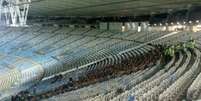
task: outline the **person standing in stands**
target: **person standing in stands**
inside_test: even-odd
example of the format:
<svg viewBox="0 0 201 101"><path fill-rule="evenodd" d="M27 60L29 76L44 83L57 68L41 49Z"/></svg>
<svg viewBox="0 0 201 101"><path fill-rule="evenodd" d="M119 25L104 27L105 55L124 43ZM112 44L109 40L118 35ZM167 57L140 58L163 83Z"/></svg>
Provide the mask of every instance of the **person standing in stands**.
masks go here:
<svg viewBox="0 0 201 101"><path fill-rule="evenodd" d="M181 49L181 45L179 44L177 44L175 48L176 53L177 52Z"/></svg>
<svg viewBox="0 0 201 101"><path fill-rule="evenodd" d="M190 48L194 49L196 44L195 42L196 41L191 38L190 43Z"/></svg>
<svg viewBox="0 0 201 101"><path fill-rule="evenodd" d="M165 56L167 56L169 53L169 48L166 48L164 54L165 52Z"/></svg>
<svg viewBox="0 0 201 101"><path fill-rule="evenodd" d="M183 49L186 49L186 44L184 42L182 45Z"/></svg>
<svg viewBox="0 0 201 101"><path fill-rule="evenodd" d="M173 57L175 53L175 49L174 46L171 46L171 50L170 48L171 52L170 50L170 56Z"/></svg>
<svg viewBox="0 0 201 101"><path fill-rule="evenodd" d="M73 82L73 78L69 78L68 86L71 87L75 86L74 85Z"/></svg>
<svg viewBox="0 0 201 101"><path fill-rule="evenodd" d="M166 62L169 58L169 47L166 47L164 50L164 55Z"/></svg>
<svg viewBox="0 0 201 101"><path fill-rule="evenodd" d="M56 76L55 74L54 79L51 83L54 83L62 79L63 77L63 75L61 74L57 75Z"/></svg>

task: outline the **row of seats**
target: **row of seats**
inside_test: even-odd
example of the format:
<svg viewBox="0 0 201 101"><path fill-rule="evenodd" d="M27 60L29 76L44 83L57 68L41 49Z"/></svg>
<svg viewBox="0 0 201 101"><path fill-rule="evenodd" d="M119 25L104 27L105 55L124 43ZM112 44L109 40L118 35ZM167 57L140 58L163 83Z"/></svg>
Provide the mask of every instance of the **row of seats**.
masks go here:
<svg viewBox="0 0 201 101"><path fill-rule="evenodd" d="M185 88L186 90L187 88L191 83L193 81L193 77L197 75L199 70L200 56L200 51L196 50L195 51L197 56L195 61L191 68L186 72L175 82L165 91L159 96L159 100L177 100L179 96L180 96L185 92Z"/></svg>
<svg viewBox="0 0 201 101"><path fill-rule="evenodd" d="M60 86L65 85L66 82L68 81L69 75L65 75L64 74L63 79L56 83L52 84L50 80L47 80L46 84L45 82L42 82L38 85L32 89L29 90L29 92L34 92L41 96L45 94L45 92L48 92L49 95L49 91L52 91L52 89L57 88ZM136 55L134 55L137 59L137 57L142 56L145 54L150 52L150 50L153 50L153 47L143 47L145 48L140 48L136 50L135 50L132 52L123 55L125 56L121 57L123 61L123 57L125 59L130 59L127 57L131 57L132 56L131 53ZM142 62L145 61L147 61L147 59L143 58L145 59L141 58L143 59L139 59L142 60L144 60L143 61L140 62L139 61L140 60L135 61L140 63L138 67L142 66L140 67L142 67L146 64L149 62L145 63L147 62ZM83 71L86 73L87 71L91 71L89 69L86 71L87 70ZM122 85L122 86L127 83L122 83L124 84L119 84L117 85ZM101 90L99 91L96 90L94 91L101 92ZM80 95L80 97L75 97L76 98L77 98L77 99L81 97ZM96 70L94 67L92 70ZM92 95L93 95L97 93L93 93ZM122 61L120 60L115 60L118 61ZM95 73L93 74L97 74L99 73ZM128 81L130 81L129 79ZM84 91L86 91L85 89ZM73 98L75 98L73 97L71 97ZM54 94L54 91L53 92Z"/></svg>
<svg viewBox="0 0 201 101"><path fill-rule="evenodd" d="M151 85L146 92L140 93L142 94L144 94L140 96L139 99L145 99L154 100L158 100L158 98L157 98L160 94L165 89L173 82L177 79L177 75L176 77L177 74L178 76L181 75L183 69L183 72L187 66L185 66L189 63L190 59L189 60L190 56L189 55L185 61L185 63L181 65L181 68L180 65L181 64L176 63L174 67L171 67L171 69L164 73L163 76L166 76L162 79L161 80L161 81L156 82L156 85ZM179 63L181 63L181 60L179 60ZM180 67L179 69L176 68ZM148 85L149 87L149 82Z"/></svg>
<svg viewBox="0 0 201 101"><path fill-rule="evenodd" d="M30 28L8 28L4 31L2 31L0 40L2 40L2 44L0 44L0 52L12 55L16 55L22 57L29 58L41 65L44 69L44 77L48 77L56 73L63 71L65 71L60 74L64 75L65 80L63 81L68 81L69 77L71 77L75 80L77 80L81 77L85 77L87 75L82 75L89 73L107 66L108 65L113 65L121 63L121 61L128 60L136 54L140 54L138 56L144 53L148 53L155 48L151 46L147 45L142 46L145 48L140 48L140 50L135 51L133 48L142 44L135 42L138 41L145 41L144 36L150 37L147 42L155 38L160 37L167 33L157 33L153 32L153 34L142 33L138 33L130 31L124 33L120 33L109 31L93 29L85 28L71 28L49 27L32 27ZM145 75L145 77L140 78L135 82L123 87L123 89L127 89L139 83L145 79L150 75L152 75L157 71L153 70L152 72ZM140 64L139 67L144 67L143 63L145 64L150 63L145 61L139 61L135 64ZM55 86L59 86L64 84L67 82L63 82L59 85L55 84L51 89L55 88ZM41 84L49 80L45 78ZM47 92L42 90L38 92ZM146 56L142 57L146 59ZM8 62L8 64L14 64ZM129 51L124 51L128 49ZM34 74L33 72L29 74ZM77 75L73 77L72 75ZM41 79L40 77L36 79Z"/></svg>
<svg viewBox="0 0 201 101"><path fill-rule="evenodd" d="M4 62L9 65L13 65L17 68L18 67L13 64L17 64L12 61L12 62L7 59L8 55L13 56L17 56L21 58L29 59L34 62L41 65L42 68L39 74L43 74L43 77L35 75L35 71L29 71L32 73L22 76L21 79L26 78L26 81L21 83L27 83L28 81L45 79L50 76L50 78L55 74L64 71L70 75L72 75L72 71L76 71L77 69L73 67L83 67L79 70L83 70L83 72L91 70L98 66L91 65L84 66L87 64L93 64L94 61L104 60L106 57L118 54L122 51L134 47L140 44L125 38L130 37L135 37L136 32L128 32L125 34L114 32L102 30L93 29L85 28L76 28L54 27L29 27L27 28L5 28L5 30L1 30L0 35L1 36L0 41L1 42L0 47L0 51L4 56L0 58ZM133 53L119 55L108 60L104 62L98 62L95 64L99 64L99 67L104 67L104 65L108 65L112 64L117 61L119 61L133 55ZM20 65L20 69L24 70L28 69L26 64L22 63L18 63L22 65ZM2 89L6 89L2 84ZM18 83L17 81L13 81L14 83ZM86 67L88 69L81 69ZM154 48L147 45L150 48ZM4 65L2 61L1 65ZM36 77L34 78L28 78L30 77ZM8 85L14 85L13 83Z"/></svg>
<svg viewBox="0 0 201 101"><path fill-rule="evenodd" d="M96 90L94 91L99 92L103 91L100 89L102 88L103 89L105 87L106 87L108 91L106 92L105 93L105 94L109 94L117 91L115 90L118 88L120 88L125 89L130 86L131 86L136 83L141 81L141 80L145 79L154 72L156 71L154 70L160 66L155 66L155 67L150 70L149 70L150 68L145 70L145 71L138 73L137 71L137 75L134 76L139 77L135 80L132 80L133 76L132 74L130 75L129 76L130 79L128 81L123 79L120 79L124 81L123 82L117 81L121 83L118 83L116 84L116 82L111 82L111 84L110 85L118 85L114 88L116 89L112 88L114 89L112 90L107 87L110 87L109 84L107 82L107 86L102 87L98 86L99 87L101 88L99 89L100 90L93 89L95 87L92 87L93 85L86 88L88 89L91 89L92 88L92 90ZM92 91L92 95L91 95L90 91L89 93L88 90L83 90L87 92L83 93L79 92L79 95L76 96L74 92L74 91L69 94L70 93L63 94L65 95L57 96L50 99L59 99L59 100L68 98L68 100L73 99L74 99L74 100L79 98L82 99L82 98L79 97L82 97L83 95L87 95L84 97L83 98L83 99L86 99L87 97L86 96L88 96L96 95L98 93L93 92ZM90 99L87 99L87 101L88 100ZM72 93L74 94L71 94Z"/></svg>
<svg viewBox="0 0 201 101"><path fill-rule="evenodd" d="M129 94L133 92L134 91L138 90L140 88L145 87L145 83L146 85L147 83L152 81L154 77L155 79L158 75L159 73L160 75L161 70L155 75L157 76L153 76L153 78L146 80L143 82L135 86L134 84L135 87L131 88L131 90L126 91L120 95L116 96L118 97L113 98L114 101L119 99L120 100L126 98L128 98ZM173 62L173 59L172 62L171 62L165 66L165 68L169 68L169 66L171 66ZM151 84L151 83L150 82L150 84Z"/></svg>
<svg viewBox="0 0 201 101"><path fill-rule="evenodd" d="M200 56L201 54L199 50L195 49L196 56L194 60L193 58L194 58L189 50L185 51L185 52L187 56L182 52L179 53L179 59L176 61L174 57L164 68L160 70L154 75L148 79L138 84L134 84L133 86L134 87L129 90L124 91L122 94L118 95L113 92L112 92L105 94L100 94L94 97L89 98L84 101L127 101L129 100L129 96L134 96L136 100L143 101L157 101L155 100L164 101L173 101L178 100L185 99L185 94L187 94L187 99L193 100L191 99L198 97L199 97L200 91L199 79L200 79L198 74L200 71L199 66L200 60ZM137 74L135 77L134 75L132 82L138 78ZM144 72L148 72L148 70L144 70ZM197 75L197 77L194 81L193 77L194 79ZM188 93L186 93L187 88L188 89ZM192 64L189 62L193 62ZM144 73L143 76L145 76Z"/></svg>
<svg viewBox="0 0 201 101"><path fill-rule="evenodd" d="M192 82L194 77L196 77L199 71L198 67L200 54L198 50L196 49L195 48L196 57L188 50L179 53L179 58L177 61L174 56L171 61L165 66L162 68L157 71L159 72L154 73L152 77L143 80L137 79L139 83L133 83L129 84L122 87L124 92L121 95L117 94L115 90L113 90L107 93L103 93L99 94L96 96L94 95L90 97L86 97L85 101L110 101L108 100L115 101L125 101L129 100L129 96L134 96L134 98L139 100L146 101L153 100L151 101L160 100L177 100L184 96L185 96L186 90ZM180 42L184 42L188 41L191 37L196 37L199 35L188 33L178 32L166 38L161 39L158 41L153 41L154 45L155 44L174 45ZM142 40L146 40L151 41L152 39L149 35L147 38L143 38L143 35L139 35L139 37L136 37L136 40L141 38L142 36ZM166 33L159 34L157 33L152 35L153 39L166 35ZM199 97L199 94L200 90L196 90L196 92L197 93L193 93L194 89L191 93L191 97L194 95L194 96ZM60 97L65 99L69 99L70 97L71 96L66 97L66 98L61 95ZM187 79L183 80L185 76L189 79ZM189 84L184 82L189 81ZM191 67L195 67L192 70ZM195 74L189 74L193 72ZM191 99L193 98L187 97L187 98ZM169 91L168 90L168 89L173 89ZM172 87L171 88L172 85L176 85ZM184 89L180 90L182 89L180 88L186 88ZM171 92L175 92L171 94L170 95ZM181 92L177 91L181 90ZM164 93L167 92L167 94ZM180 84L181 86L178 85Z"/></svg>
<svg viewBox="0 0 201 101"><path fill-rule="evenodd" d="M130 39L136 38L137 39L138 37L136 37L137 35L131 35L131 37L129 37ZM111 94L116 94L114 93L115 91L110 92ZM128 86L132 86L132 84ZM108 95L110 95L109 92ZM138 35L140 35L139 33ZM132 37L132 36L134 36L134 37ZM126 86L124 86L126 88ZM157 34L156 35L157 36ZM141 37L139 36L139 37ZM142 81L144 81L142 80ZM129 34L128 34L129 35ZM117 36L117 35L116 36ZM142 35L143 36L143 35ZM128 38L127 38L128 39ZM139 82L139 81L138 81Z"/></svg>

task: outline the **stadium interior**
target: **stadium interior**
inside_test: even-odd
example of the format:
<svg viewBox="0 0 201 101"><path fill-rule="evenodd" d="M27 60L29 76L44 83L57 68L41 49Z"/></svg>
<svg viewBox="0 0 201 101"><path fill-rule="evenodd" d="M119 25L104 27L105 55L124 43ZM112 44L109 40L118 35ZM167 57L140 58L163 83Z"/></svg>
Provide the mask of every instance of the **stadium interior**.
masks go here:
<svg viewBox="0 0 201 101"><path fill-rule="evenodd" d="M0 101L197 101L201 100L201 0L0 0Z"/></svg>

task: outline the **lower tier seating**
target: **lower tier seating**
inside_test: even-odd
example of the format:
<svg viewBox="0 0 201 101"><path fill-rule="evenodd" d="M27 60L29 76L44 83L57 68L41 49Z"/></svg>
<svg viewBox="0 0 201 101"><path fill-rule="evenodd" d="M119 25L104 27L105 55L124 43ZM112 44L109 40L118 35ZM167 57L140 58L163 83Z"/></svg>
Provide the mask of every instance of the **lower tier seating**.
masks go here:
<svg viewBox="0 0 201 101"><path fill-rule="evenodd" d="M49 98L48 100L56 101L58 100L61 101L134 101L130 99L138 101L179 101L185 99L194 100L199 99L201 86L199 81L200 77L200 58L201 52L197 49L191 50L193 49L187 49L174 54L176 55L166 64L162 65L159 59L156 64L143 70L138 71L127 75L125 75L99 83L94 84L74 91L69 92Z"/></svg>

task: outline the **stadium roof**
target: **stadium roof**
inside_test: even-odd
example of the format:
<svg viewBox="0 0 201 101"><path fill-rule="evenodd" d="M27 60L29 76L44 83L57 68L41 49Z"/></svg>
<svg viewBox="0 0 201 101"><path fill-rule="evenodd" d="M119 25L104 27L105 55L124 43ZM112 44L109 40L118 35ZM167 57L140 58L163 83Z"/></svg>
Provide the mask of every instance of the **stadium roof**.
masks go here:
<svg viewBox="0 0 201 101"><path fill-rule="evenodd" d="M194 5L200 5L201 1L199 0L38 0L36 1L32 0L33 2L32 1L30 12L29 11L30 16L134 16L155 13L164 13L169 11L170 10L176 10L187 9L191 4Z"/></svg>

